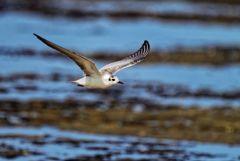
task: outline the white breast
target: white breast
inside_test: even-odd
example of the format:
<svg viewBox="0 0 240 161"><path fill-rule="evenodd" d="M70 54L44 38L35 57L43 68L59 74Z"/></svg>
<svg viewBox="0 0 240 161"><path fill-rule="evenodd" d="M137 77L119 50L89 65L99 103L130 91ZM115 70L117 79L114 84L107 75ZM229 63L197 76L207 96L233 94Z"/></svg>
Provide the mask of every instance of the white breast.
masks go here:
<svg viewBox="0 0 240 161"><path fill-rule="evenodd" d="M88 88L106 88L110 86L105 82L104 82L103 78L99 77L86 77L85 82L86 80L86 85L84 85Z"/></svg>

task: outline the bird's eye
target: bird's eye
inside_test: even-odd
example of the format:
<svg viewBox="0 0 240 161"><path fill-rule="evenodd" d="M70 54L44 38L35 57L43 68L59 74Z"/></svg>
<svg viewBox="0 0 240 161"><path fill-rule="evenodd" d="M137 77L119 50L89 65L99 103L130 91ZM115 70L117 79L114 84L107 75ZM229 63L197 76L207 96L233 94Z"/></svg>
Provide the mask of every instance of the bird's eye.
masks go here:
<svg viewBox="0 0 240 161"><path fill-rule="evenodd" d="M112 80L113 81L115 81L114 77Z"/></svg>
<svg viewBox="0 0 240 161"><path fill-rule="evenodd" d="M107 79L110 81L111 81L111 78Z"/></svg>

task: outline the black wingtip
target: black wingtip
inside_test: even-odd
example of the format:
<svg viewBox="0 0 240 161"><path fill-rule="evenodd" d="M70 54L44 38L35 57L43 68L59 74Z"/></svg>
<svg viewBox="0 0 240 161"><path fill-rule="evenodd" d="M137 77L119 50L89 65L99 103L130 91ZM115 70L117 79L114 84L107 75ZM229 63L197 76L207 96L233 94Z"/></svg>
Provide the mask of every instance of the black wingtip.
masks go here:
<svg viewBox="0 0 240 161"><path fill-rule="evenodd" d="M144 40L144 44L149 44L148 40Z"/></svg>
<svg viewBox="0 0 240 161"><path fill-rule="evenodd" d="M143 45L147 45L150 50L150 45L148 41L149 40L144 40L144 41Z"/></svg>
<svg viewBox="0 0 240 161"><path fill-rule="evenodd" d="M37 37L40 36L35 33L32 34Z"/></svg>
<svg viewBox="0 0 240 161"><path fill-rule="evenodd" d="M43 38L35 33L32 34L38 38L38 39L42 40Z"/></svg>
<svg viewBox="0 0 240 161"><path fill-rule="evenodd" d="M35 36L37 36L35 37L44 43L49 46L48 42L49 44L50 42L42 37L35 33L32 34ZM50 45L50 47L51 47L51 46Z"/></svg>

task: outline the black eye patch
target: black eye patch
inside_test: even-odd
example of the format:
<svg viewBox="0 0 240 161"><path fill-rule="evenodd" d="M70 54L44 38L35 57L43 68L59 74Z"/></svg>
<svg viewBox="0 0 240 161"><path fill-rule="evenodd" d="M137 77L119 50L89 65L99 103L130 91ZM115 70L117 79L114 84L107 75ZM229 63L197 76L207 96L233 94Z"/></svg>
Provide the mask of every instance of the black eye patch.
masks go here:
<svg viewBox="0 0 240 161"><path fill-rule="evenodd" d="M112 80L113 81L115 81L114 77Z"/></svg>

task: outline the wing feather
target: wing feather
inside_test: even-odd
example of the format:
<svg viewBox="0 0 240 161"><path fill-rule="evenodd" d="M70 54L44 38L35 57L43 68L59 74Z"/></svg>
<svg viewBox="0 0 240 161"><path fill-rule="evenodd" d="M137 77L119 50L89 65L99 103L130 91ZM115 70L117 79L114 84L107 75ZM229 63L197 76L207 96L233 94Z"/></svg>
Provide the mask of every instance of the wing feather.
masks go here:
<svg viewBox="0 0 240 161"><path fill-rule="evenodd" d="M142 61L143 61L150 51L150 46L148 41L146 39L143 44L139 50L127 57L119 61L114 62L106 65L99 70L101 71L99 72L104 73L108 72L106 73L114 74L123 69L134 65Z"/></svg>
<svg viewBox="0 0 240 161"><path fill-rule="evenodd" d="M62 54L68 57L74 61L84 72L86 76L100 75L100 73L97 69L95 65L92 61L85 57L74 52L64 48L54 43L47 40L36 34L34 34L37 38L48 46L52 48L53 48L58 51Z"/></svg>

